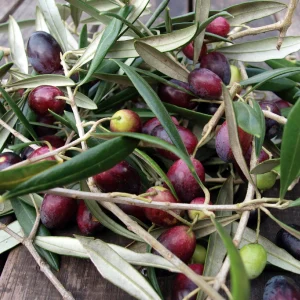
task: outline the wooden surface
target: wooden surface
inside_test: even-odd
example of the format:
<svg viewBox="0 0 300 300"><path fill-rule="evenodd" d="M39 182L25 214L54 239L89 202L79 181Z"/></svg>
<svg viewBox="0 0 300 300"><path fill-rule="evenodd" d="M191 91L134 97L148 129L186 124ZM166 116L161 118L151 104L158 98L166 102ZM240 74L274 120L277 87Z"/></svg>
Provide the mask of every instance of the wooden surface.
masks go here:
<svg viewBox="0 0 300 300"><path fill-rule="evenodd" d="M0 299L5 300L27 300L31 299L46 300L57 300L62 298L48 280L38 269L37 265L24 247L21 246L11 251L0 279ZM79 300L92 300L109 298L111 300L128 299L132 299L130 296L103 279L91 262L85 260L69 257L61 257L61 268L57 275L59 279L67 289L71 291L75 298ZM6 21L8 16L7 13L11 14L18 20L33 18L36 1L30 0L1 0L0 22ZM280 270L273 270L267 269L259 278L251 282L252 286L252 292L251 299L256 300L262 299L263 288L268 279L278 274L286 274L296 280L300 286L300 277ZM275 211L274 215L284 222L289 223L295 223L299 224L300 216L300 209L294 209L287 211ZM261 230L261 234L273 241L279 228L272 220L268 219L262 225ZM188 11L189 4L188 1L170 0L171 15L175 16ZM107 230L98 236L103 240L123 245L128 242L124 239L114 235ZM172 288L172 277L159 279L164 295L169 299L168 293ZM233 4L242 2L238 0L222 1L212 0L212 9L220 9ZM293 24L288 34L293 35L299 34L299 24L300 8L298 7ZM270 17L253 22L252 26L259 26L271 23L283 16L281 12L274 17ZM294 199L299 197L300 189L299 185L295 190L287 195L287 199ZM8 46L7 38L7 34L0 34L0 46ZM29 28L22 31L26 42L33 29ZM278 196L278 188L276 188L264 195L268 196ZM276 36L278 32L266 33L265 36ZM153 7L161 1L152 1ZM65 233L71 234L70 230Z"/></svg>

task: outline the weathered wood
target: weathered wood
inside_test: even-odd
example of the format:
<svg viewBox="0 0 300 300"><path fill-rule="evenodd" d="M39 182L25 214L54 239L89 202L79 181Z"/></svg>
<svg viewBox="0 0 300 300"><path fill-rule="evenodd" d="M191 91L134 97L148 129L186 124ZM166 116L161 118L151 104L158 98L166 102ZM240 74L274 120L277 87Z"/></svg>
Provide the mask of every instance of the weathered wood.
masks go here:
<svg viewBox="0 0 300 300"><path fill-rule="evenodd" d="M21 4L22 0L2 0L1 2L0 19L0 23L6 22L10 14L17 10L18 6Z"/></svg>

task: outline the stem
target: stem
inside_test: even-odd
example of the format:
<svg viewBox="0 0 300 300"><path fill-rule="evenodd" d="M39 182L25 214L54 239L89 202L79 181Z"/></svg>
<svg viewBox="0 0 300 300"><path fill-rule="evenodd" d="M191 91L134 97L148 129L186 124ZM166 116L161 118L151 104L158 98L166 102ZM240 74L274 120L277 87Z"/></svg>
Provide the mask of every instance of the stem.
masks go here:
<svg viewBox="0 0 300 300"><path fill-rule="evenodd" d="M273 113L270 111L266 110L262 110L263 113L265 117L276 121L281 124L285 125L287 123L287 119L285 117L277 115L278 114Z"/></svg>

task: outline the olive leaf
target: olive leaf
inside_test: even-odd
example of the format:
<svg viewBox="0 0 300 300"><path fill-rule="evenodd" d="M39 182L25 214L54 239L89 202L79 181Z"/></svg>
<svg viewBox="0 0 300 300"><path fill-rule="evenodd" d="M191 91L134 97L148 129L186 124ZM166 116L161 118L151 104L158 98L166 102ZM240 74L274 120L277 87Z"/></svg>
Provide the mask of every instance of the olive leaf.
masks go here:
<svg viewBox="0 0 300 300"><path fill-rule="evenodd" d="M18 117L14 114L13 110L11 110L7 112L2 116L1 117L2 120L11 127L13 128L15 125L18 119ZM2 149L11 133L10 132L10 131L0 125L0 149Z"/></svg>
<svg viewBox="0 0 300 300"><path fill-rule="evenodd" d="M36 31L43 31L49 33L50 33L49 29L42 13L39 7L37 5L36 10L36 18L35 27Z"/></svg>
<svg viewBox="0 0 300 300"><path fill-rule="evenodd" d="M152 25L164 10L167 6L169 4L170 0L163 0L157 7L150 17L146 24L146 25L149 29Z"/></svg>
<svg viewBox="0 0 300 300"><path fill-rule="evenodd" d="M300 161L299 157L300 149L300 134L299 136L300 128L299 118L300 110L300 102L297 101L290 113L286 124L285 125L283 133L281 149L280 166L281 166L280 191L280 198L283 198L290 184L299 176L300 170Z"/></svg>
<svg viewBox="0 0 300 300"><path fill-rule="evenodd" d="M224 85L222 85L224 101L225 103L225 110L227 122L229 136L229 140L232 151L233 154L235 159L242 171L245 176L252 185L255 186L255 185L249 172L243 153L240 143L238 134L237 125L236 119L233 107L233 103L230 95L227 89Z"/></svg>
<svg viewBox="0 0 300 300"><path fill-rule="evenodd" d="M51 85L59 87L62 86L73 86L75 85L74 81L67 77L60 75L50 74L46 74L48 75L41 75L33 77L26 78L7 85L5 86L8 87L13 88L17 90L17 89L24 88L33 88L37 87L41 85Z"/></svg>
<svg viewBox="0 0 300 300"><path fill-rule="evenodd" d="M249 2L242 3L227 7L223 10L233 15L233 18L229 18L228 21L231 26L236 26L247 23L251 21L259 19L279 12L286 8L286 4L280 2L274 1L253 1Z"/></svg>
<svg viewBox="0 0 300 300"><path fill-rule="evenodd" d="M195 11L195 23L201 24L202 23L206 20L208 19L209 12L210 6L210 0L196 0ZM198 36L195 38L194 43L194 49L193 58L194 66L198 61L201 50L204 38L205 32L203 29Z"/></svg>
<svg viewBox="0 0 300 300"><path fill-rule="evenodd" d="M260 106L257 102L258 101L252 101L253 107L253 109L256 113L258 119L258 123L260 128L260 136L258 137L256 136L254 137L255 141L255 149L256 155L258 158L262 149L265 138L266 128L266 124L264 115Z"/></svg>
<svg viewBox="0 0 300 300"><path fill-rule="evenodd" d="M119 137L100 144L84 152L61 164L55 166L37 175L32 177L19 185L7 193L1 196L1 201L34 192L37 192L78 181L87 178L112 167L122 160L134 150L137 145L137 141L129 138ZM112 147L115 151L111 151Z"/></svg>
<svg viewBox="0 0 300 300"><path fill-rule="evenodd" d="M232 59L237 60L248 62L262 62L269 59L275 59L287 57L286 56L291 53L296 52L300 49L300 37L286 37L279 52L276 47L277 39L276 37L272 37L255 41L241 43L219 48L217 51L223 53L228 59Z"/></svg>
<svg viewBox="0 0 300 300"><path fill-rule="evenodd" d="M273 59L271 60L267 60L266 63L268 65L273 69L290 68L300 67L297 65L290 61L286 59ZM289 76L290 79L296 82L299 82L300 80L300 74L296 74L296 75Z"/></svg>
<svg viewBox="0 0 300 300"><path fill-rule="evenodd" d="M35 19L27 19L29 20L25 20L17 21L18 26L19 24L20 29L25 29L23 28L31 27L35 25ZM0 33L7 34L9 23L10 22L4 22L6 23L1 23L0 26Z"/></svg>
<svg viewBox="0 0 300 300"><path fill-rule="evenodd" d="M9 250L14 247L21 243L13 237L8 233L7 233L3 230L1 230L0 233L0 254L4 253L5 251ZM24 233L18 221L15 221L6 226L15 233L19 235L20 237L24 237Z"/></svg>
<svg viewBox="0 0 300 300"><path fill-rule="evenodd" d="M22 72L26 74L28 73L28 63L27 56L25 50L24 43L22 35L20 28L18 24L12 16L9 16L9 26L8 30L9 38L9 42L11 51L11 55L13 60L15 64L19 69Z"/></svg>
<svg viewBox="0 0 300 300"><path fill-rule="evenodd" d="M139 54L144 60L148 64L162 73L174 79L181 80L179 81L187 82L187 80L189 73L187 69L183 67L183 66L170 56L161 52L153 47L145 43L138 41L136 41L134 45L136 50Z"/></svg>
<svg viewBox="0 0 300 300"><path fill-rule="evenodd" d="M280 165L280 159L270 159L265 161L264 161L255 166L251 171L251 174L263 174L269 172L275 168L276 167Z"/></svg>
<svg viewBox="0 0 300 300"><path fill-rule="evenodd" d="M13 213L13 211L10 201L5 201L5 202L0 204L0 216L8 215L9 214Z"/></svg>
<svg viewBox="0 0 300 300"><path fill-rule="evenodd" d="M0 67L0 78L1 78L6 75L6 74L11 68L14 64L13 62L8 62L10 63L5 64Z"/></svg>
<svg viewBox="0 0 300 300"><path fill-rule="evenodd" d="M110 281L115 285L126 291L128 293L136 298L148 300L149 299L160 299L160 298L144 277L134 268L129 264L116 252L105 243L100 240L95 240L85 237L75 236L76 238L87 252L89 257L96 267L101 275L106 279Z"/></svg>

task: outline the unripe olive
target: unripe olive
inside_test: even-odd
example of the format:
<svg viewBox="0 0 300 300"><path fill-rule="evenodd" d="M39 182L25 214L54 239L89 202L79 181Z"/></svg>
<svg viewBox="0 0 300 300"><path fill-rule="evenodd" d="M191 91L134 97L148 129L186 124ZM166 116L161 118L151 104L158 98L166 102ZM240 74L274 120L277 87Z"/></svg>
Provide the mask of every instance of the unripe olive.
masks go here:
<svg viewBox="0 0 300 300"><path fill-rule="evenodd" d="M207 250L204 246L197 244L193 255L192 258L193 263L204 264L205 262Z"/></svg>
<svg viewBox="0 0 300 300"><path fill-rule="evenodd" d="M258 174L256 180L257 178L257 188L264 191L265 190L267 190L273 187L276 182L277 175L273 172L272 171L262 174Z"/></svg>
<svg viewBox="0 0 300 300"><path fill-rule="evenodd" d="M249 279L253 279L258 277L263 271L266 265L267 261L267 253L263 246L259 244L247 244L240 249L240 254L243 262Z"/></svg>

